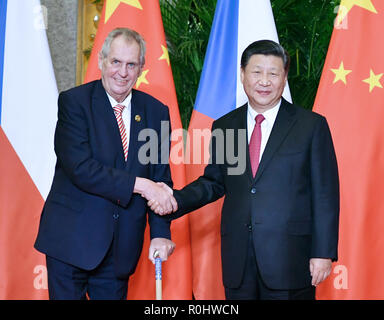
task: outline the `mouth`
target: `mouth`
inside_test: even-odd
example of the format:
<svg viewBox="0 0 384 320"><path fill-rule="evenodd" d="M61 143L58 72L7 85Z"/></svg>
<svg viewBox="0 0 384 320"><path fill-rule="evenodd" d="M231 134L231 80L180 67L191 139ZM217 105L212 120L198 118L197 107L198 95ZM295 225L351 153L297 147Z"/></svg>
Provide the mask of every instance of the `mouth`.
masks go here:
<svg viewBox="0 0 384 320"><path fill-rule="evenodd" d="M257 93L261 96L267 96L272 92L269 90L256 90Z"/></svg>
<svg viewBox="0 0 384 320"><path fill-rule="evenodd" d="M114 81L119 85L124 86L128 84L128 80L118 79L114 78Z"/></svg>

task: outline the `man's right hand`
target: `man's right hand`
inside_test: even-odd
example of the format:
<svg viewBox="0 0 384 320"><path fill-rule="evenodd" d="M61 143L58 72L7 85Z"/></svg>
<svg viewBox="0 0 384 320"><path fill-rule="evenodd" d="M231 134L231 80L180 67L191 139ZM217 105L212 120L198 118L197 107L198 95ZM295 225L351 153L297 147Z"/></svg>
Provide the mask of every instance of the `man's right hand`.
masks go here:
<svg viewBox="0 0 384 320"><path fill-rule="evenodd" d="M178 207L176 199L173 196L173 191L169 186L164 183L158 181L157 185L163 189L168 195L172 204L172 210L169 210L169 206L168 208L163 207L160 202L156 199L150 199L147 204L151 209L151 210L160 215L165 215L177 211Z"/></svg>
<svg viewBox="0 0 384 320"><path fill-rule="evenodd" d="M148 200L148 205L156 214L163 215L171 213L177 210L177 203L173 195L173 191L166 184L161 182L157 183L145 178L137 177L134 188L134 192L138 193Z"/></svg>

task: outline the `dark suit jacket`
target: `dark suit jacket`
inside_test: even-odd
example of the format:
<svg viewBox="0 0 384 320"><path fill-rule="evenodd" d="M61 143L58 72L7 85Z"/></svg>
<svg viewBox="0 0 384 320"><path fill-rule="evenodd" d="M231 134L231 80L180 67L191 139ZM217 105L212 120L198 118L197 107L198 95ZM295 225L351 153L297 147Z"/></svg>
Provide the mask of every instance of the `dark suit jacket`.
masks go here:
<svg viewBox="0 0 384 320"><path fill-rule="evenodd" d="M134 272L142 249L143 237L147 219L147 208L145 199L133 192L136 177L142 177L171 184L169 164L141 164L138 159L138 151L145 141L138 141L138 135L141 129L150 128L155 130L160 138L161 125L160 121L169 121L169 112L167 107L149 95L133 89L131 104L131 121L130 138L127 163L124 159L121 139L116 119L108 98L100 80L68 90L60 94L58 102L58 120L55 135L55 149L57 160L53 183L42 212L39 230L35 246L37 250L55 258L84 269L93 269L101 262L114 239L114 256L117 276L126 277ZM148 212L151 238L158 237L170 239L170 222L152 212Z"/></svg>
<svg viewBox="0 0 384 320"><path fill-rule="evenodd" d="M179 206L174 218L196 209L225 195L221 219L221 243L223 282L226 287L234 288L240 285L246 260L249 232L252 231L256 257L262 278L267 286L272 289L294 289L303 288L310 285L309 259L315 257L337 259L339 202L339 188L337 164L330 132L325 118L315 113L293 105L283 99L255 178L252 177L247 141L242 141L246 146L246 171L239 175L230 175L227 170L232 166L225 157L223 164L216 164L217 155L215 139L211 140L212 146L211 163L206 166L203 176L174 194ZM212 129L233 129L236 134L238 129L247 129L247 104L213 122ZM233 143L224 135L224 150ZM235 151L238 147L238 136L235 135ZM244 134L241 139L248 139Z"/></svg>

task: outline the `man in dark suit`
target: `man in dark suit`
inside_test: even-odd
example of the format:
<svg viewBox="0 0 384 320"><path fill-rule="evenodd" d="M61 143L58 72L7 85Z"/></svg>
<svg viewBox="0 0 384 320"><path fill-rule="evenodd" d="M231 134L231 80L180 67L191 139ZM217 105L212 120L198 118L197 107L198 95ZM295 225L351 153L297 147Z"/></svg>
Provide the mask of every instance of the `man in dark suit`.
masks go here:
<svg viewBox="0 0 384 320"><path fill-rule="evenodd" d="M145 228L148 216L151 239L149 256L152 260L155 249L165 261L174 248L170 232L170 222L148 210L144 197L149 199L155 195L163 199L163 206L169 209L172 205L168 198L161 195L165 192L152 181L162 181L172 187L169 163L145 164L138 158L139 148L147 142L138 140L139 131L151 127L160 137L161 121L170 121L168 108L148 94L132 89L141 73L145 59L145 43L141 36L133 30L120 28L111 32L106 39L98 59L103 79L76 87L60 94L58 102L58 120L55 135L55 149L57 160L52 187L44 205L38 234L35 245L36 249L46 254L50 299L85 299L87 294L91 299L125 299L127 295L128 278L134 272L141 253ZM159 156L162 147L159 142Z"/></svg>
<svg viewBox="0 0 384 320"><path fill-rule="evenodd" d="M225 196L221 219L221 245L223 280L227 299L314 299L316 286L330 274L332 261L337 260L339 201L338 169L330 131L325 118L320 115L287 102L282 96L287 80L289 65L289 56L279 44L268 40L253 42L244 52L241 61L241 79L249 102L215 121L212 126L211 155L210 163L205 168L204 175L182 189L173 193L178 205L178 211L169 216L175 218ZM240 174L233 174L234 163L225 158L228 136L229 129L233 129L235 145L240 161L244 161L246 170ZM218 146L212 133L223 131L224 144ZM156 212L160 206L153 200L148 203ZM217 161L224 158L224 162Z"/></svg>

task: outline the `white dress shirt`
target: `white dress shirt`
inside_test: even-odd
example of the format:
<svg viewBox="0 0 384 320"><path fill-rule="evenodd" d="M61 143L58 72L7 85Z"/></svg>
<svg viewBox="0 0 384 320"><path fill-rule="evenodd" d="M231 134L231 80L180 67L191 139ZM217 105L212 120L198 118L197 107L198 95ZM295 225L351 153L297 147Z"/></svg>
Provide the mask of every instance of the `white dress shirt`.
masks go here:
<svg viewBox="0 0 384 320"><path fill-rule="evenodd" d="M261 124L261 132L262 136L260 150L260 155L259 162L260 162L267 143L273 127L275 120L281 104L281 99L276 106L262 113L265 119ZM250 105L248 101L247 123L248 141L248 145L249 145L252 133L256 122L255 119L258 114Z"/></svg>
<svg viewBox="0 0 384 320"><path fill-rule="evenodd" d="M129 148L130 135L131 115L131 103L132 93L129 94L123 102L119 103L111 96L107 93L112 108L117 105L123 105L126 107L123 109L122 116L123 122L124 122L127 140L127 144Z"/></svg>

